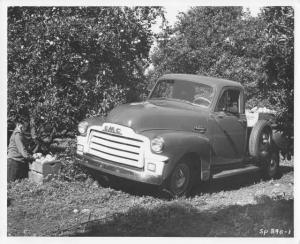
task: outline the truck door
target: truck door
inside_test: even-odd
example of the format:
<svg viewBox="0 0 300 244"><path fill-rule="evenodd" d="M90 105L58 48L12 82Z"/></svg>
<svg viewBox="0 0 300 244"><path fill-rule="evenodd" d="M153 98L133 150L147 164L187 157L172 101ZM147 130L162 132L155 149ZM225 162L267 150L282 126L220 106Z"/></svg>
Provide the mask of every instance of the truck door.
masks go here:
<svg viewBox="0 0 300 244"><path fill-rule="evenodd" d="M212 140L213 162L220 165L221 164L234 163L242 160L244 156L246 148L246 133L247 127L246 118L244 112L244 102L243 91L238 88L225 88L220 94L219 99L211 116L213 136Z"/></svg>

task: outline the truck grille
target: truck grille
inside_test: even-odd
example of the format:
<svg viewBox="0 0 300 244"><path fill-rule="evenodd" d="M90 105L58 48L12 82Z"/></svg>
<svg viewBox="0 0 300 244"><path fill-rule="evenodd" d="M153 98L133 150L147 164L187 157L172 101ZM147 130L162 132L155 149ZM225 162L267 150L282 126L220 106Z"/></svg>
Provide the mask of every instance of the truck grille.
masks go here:
<svg viewBox="0 0 300 244"><path fill-rule="evenodd" d="M93 155L102 159L108 160L113 162L127 165L140 168L144 166L142 153L143 141L139 139L117 135L111 134L104 132L95 130L91 130L89 144L89 154Z"/></svg>

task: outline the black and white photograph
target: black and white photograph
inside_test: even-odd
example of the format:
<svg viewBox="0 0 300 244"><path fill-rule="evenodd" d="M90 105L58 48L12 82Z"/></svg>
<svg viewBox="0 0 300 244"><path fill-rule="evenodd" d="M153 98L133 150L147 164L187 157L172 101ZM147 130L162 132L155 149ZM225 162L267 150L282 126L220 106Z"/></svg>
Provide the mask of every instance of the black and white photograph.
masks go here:
<svg viewBox="0 0 300 244"><path fill-rule="evenodd" d="M1 226L1 238L6 242L27 240L34 237L82 237L81 241L101 241L103 237L146 237L167 237L164 241L171 241L173 236L184 242L190 236L194 242L217 240L213 237L251 237L253 241L275 240L284 243L299 243L299 234L296 230L298 208L293 199L297 198L294 177L295 130L295 90L294 77L297 73L295 53L296 12L299 8L299 1L225 1L153 1L114 2L76 1L68 5L68 1L6 1L1 6L1 82L2 128L8 132L2 141L2 152L6 151L7 159L2 162L1 190L3 222Z"/></svg>

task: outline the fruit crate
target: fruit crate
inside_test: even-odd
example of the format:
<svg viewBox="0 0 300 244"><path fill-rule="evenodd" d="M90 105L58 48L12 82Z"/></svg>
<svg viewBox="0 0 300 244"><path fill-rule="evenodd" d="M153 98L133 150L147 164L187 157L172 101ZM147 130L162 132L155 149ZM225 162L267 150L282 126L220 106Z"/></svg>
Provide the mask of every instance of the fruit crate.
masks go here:
<svg viewBox="0 0 300 244"><path fill-rule="evenodd" d="M29 178L30 180L35 182L41 184L50 180L56 175L58 175L61 169L61 163L59 160L45 161L37 161L37 160L29 164Z"/></svg>

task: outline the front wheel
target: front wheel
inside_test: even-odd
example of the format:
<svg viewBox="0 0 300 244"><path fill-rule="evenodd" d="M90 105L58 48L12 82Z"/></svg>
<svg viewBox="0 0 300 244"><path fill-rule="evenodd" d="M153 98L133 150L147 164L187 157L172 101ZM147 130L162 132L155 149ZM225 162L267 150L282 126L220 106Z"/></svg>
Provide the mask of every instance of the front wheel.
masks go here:
<svg viewBox="0 0 300 244"><path fill-rule="evenodd" d="M187 196L189 193L191 189L192 185L192 172L191 167L189 164L185 163L179 163L174 169L168 180L167 185L167 191L174 197Z"/></svg>

